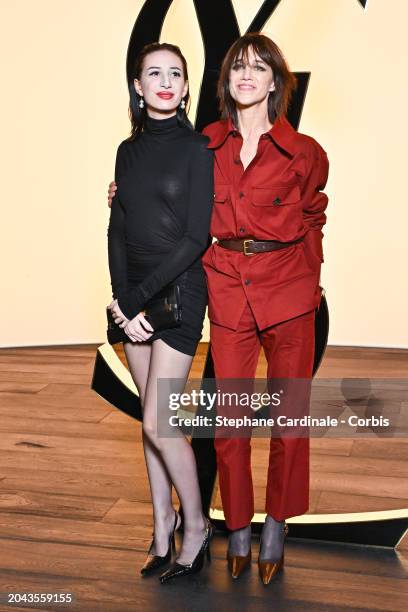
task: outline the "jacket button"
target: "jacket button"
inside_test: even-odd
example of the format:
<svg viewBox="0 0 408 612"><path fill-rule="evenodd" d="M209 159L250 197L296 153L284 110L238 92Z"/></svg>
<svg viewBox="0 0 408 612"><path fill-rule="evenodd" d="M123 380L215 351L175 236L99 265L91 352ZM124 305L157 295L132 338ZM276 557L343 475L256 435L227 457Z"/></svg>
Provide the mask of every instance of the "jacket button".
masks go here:
<svg viewBox="0 0 408 612"><path fill-rule="evenodd" d="M274 199L273 202L273 203L278 205L279 204L281 203L281 199L278 197Z"/></svg>
<svg viewBox="0 0 408 612"><path fill-rule="evenodd" d="M245 195L244 192L239 192L239 198L241 198L241 200L244 196Z"/></svg>
<svg viewBox="0 0 408 612"><path fill-rule="evenodd" d="M234 163L238 165L239 163L240 165L240 159L238 158L234 158Z"/></svg>
<svg viewBox="0 0 408 612"><path fill-rule="evenodd" d="M251 281L248 279L245 280L245 285L249 285Z"/></svg>
<svg viewBox="0 0 408 612"><path fill-rule="evenodd" d="M245 232L245 228L241 227L240 227L239 231L242 233Z"/></svg>

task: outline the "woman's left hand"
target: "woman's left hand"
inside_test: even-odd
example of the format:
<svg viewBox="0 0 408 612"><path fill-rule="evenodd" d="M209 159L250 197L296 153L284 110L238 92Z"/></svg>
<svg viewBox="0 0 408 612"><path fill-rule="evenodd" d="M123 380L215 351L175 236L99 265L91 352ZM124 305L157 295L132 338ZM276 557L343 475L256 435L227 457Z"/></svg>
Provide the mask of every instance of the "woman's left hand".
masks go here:
<svg viewBox="0 0 408 612"><path fill-rule="evenodd" d="M124 328L125 333L135 342L142 342L148 340L152 335L154 331L153 327L150 324L145 318L143 312L139 312Z"/></svg>
<svg viewBox="0 0 408 612"><path fill-rule="evenodd" d="M120 327L123 328L128 324L129 320L123 313L119 307L117 299L114 299L108 307L111 311L113 315L115 323L119 324Z"/></svg>

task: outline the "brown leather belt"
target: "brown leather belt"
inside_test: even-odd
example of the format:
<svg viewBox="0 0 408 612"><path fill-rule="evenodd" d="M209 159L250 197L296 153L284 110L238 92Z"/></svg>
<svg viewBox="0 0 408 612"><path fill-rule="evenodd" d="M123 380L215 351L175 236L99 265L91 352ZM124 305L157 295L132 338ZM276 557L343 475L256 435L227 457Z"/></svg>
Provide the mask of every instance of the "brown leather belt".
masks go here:
<svg viewBox="0 0 408 612"><path fill-rule="evenodd" d="M302 241L304 237L303 236L295 241L287 242L282 242L273 240L259 241L254 238L223 240L218 240L217 243L224 248L236 251L239 251L248 256L253 254L282 249L293 245Z"/></svg>

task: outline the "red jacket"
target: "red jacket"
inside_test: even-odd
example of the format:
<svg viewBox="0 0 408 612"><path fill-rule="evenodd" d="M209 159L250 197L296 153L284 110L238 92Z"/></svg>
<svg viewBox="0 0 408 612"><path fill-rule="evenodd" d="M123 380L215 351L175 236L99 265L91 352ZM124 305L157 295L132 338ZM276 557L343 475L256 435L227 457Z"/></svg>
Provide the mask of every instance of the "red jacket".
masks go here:
<svg viewBox="0 0 408 612"><path fill-rule="evenodd" d="M251 305L258 327L261 329L304 313L316 307L320 301L319 281L321 264L323 260L321 227L325 224L328 198L321 190L325 187L328 175L328 161L326 153L316 140L295 130L284 116L275 121L270 131L260 137L256 155L245 171L240 159L242 137L230 119L215 122L207 126L202 132L211 139L207 146L215 152L215 190L210 234L218 239L254 237L261 240L292 241L304 236L304 240L293 246L280 250L246 256L242 253L228 250L214 243L204 255L202 261L206 272L209 295L208 315L211 321L232 329L236 329L246 301Z"/></svg>

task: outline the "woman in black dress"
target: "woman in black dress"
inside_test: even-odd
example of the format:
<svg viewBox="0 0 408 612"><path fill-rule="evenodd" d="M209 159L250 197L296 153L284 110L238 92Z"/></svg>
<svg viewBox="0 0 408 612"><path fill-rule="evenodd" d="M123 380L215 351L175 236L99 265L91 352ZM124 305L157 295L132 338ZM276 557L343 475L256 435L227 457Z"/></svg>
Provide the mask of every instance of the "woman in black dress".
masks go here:
<svg viewBox="0 0 408 612"><path fill-rule="evenodd" d="M201 334L207 299L207 286L200 257L207 248L213 195L213 155L207 147L208 139L194 131L187 118L185 107L189 99L186 61L177 46L155 43L145 47L136 59L130 93L131 136L119 145L116 158L115 179L118 187L116 205L111 208L108 235L109 266L114 299L109 307L129 337L124 348L130 371L138 391L143 409L143 442L153 504L154 536L142 574L148 574L170 560L175 531L182 521L172 505L171 490L174 485L183 508L184 518L184 534L182 547L176 562L160 577L161 581L201 569L204 553L208 550L211 528L209 521L203 516L195 460L191 446L181 432L170 426L168 396L157 392L157 379L168 379L166 390L173 393L182 393ZM182 326L154 333L142 312L146 302L169 283L174 281L181 286Z"/></svg>

